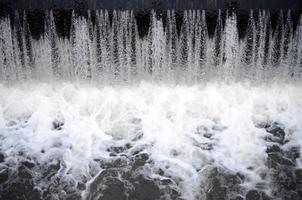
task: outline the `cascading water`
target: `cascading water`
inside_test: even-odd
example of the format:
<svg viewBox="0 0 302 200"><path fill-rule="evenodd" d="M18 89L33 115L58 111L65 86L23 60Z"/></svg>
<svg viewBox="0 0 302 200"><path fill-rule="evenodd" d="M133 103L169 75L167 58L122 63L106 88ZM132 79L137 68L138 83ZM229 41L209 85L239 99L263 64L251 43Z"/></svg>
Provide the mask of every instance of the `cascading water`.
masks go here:
<svg viewBox="0 0 302 200"><path fill-rule="evenodd" d="M150 14L150 23L145 35L140 34L134 11L100 11L87 11L86 17L77 15L74 10L71 14L70 37L60 37L53 11L45 12L44 32L38 40L32 36L26 13L16 11L14 16L0 18L0 199L98 199L131 200L184 199L188 200L203 199L211 200L230 199L264 200L269 199L301 199L302 162L301 157L302 125L302 17L296 24L291 18L291 12L280 11L276 24L272 25L270 11L250 11L244 37L240 37L237 14L218 12L213 34L209 34L206 11L188 10L182 13L181 26L174 10L168 10L163 18L153 10Z"/></svg>
<svg viewBox="0 0 302 200"><path fill-rule="evenodd" d="M42 80L62 79L67 80L89 80L105 82L105 84L135 82L139 80L151 80L164 83L168 81L191 83L213 80L236 80L240 81L247 80L260 83L281 78L285 81L300 80L301 76L301 22L297 24L295 35L290 11L285 18L281 10L275 30L271 29L270 14L264 11L259 11L258 17L251 11L244 39L239 39L236 14L228 13L224 24L220 13L217 19L215 33L212 38L208 34L205 11L195 10L184 11L183 20L180 32L177 32L175 14L173 10L167 12L167 22L165 26L162 19L157 17L155 12L151 12L151 21L148 34L144 38L139 37L135 17L132 11L114 11L110 22L108 11L96 11L95 25L93 25L89 11L87 18L79 17L73 12L71 22L71 32L70 39L63 39L58 37L52 12L46 13L45 28L45 33L39 40L33 40L30 32L25 13L21 26L18 12L15 14L13 28L8 17L1 20L1 76L1 80L8 82L25 79Z"/></svg>

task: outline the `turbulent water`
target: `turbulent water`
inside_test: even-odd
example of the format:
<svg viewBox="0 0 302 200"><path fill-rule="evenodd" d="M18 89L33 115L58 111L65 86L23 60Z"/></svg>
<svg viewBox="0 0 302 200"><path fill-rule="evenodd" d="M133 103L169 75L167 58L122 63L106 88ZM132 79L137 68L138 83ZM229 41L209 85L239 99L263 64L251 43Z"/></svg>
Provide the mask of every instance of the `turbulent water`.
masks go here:
<svg viewBox="0 0 302 200"><path fill-rule="evenodd" d="M207 28L205 11L184 11L182 27L177 31L174 11L167 11L165 22L152 11L148 35L140 38L134 14L130 11L114 11L110 21L108 11L97 11L94 24L89 13L87 18L79 17L73 12L70 38L58 38L53 12L46 12L45 34L38 41L32 38L25 14L20 16L16 11L13 23L7 18L1 19L0 28L0 141L0 199L109 199L113 200L200 199L214 200L227 199L265 200L270 199L298 199L302 197L302 162L301 158L302 128L302 18L294 28L289 11L286 17L280 12L276 28L272 29L270 14L264 11L250 14L245 37L239 40L236 14L229 14L224 18L219 11L214 35L210 37Z"/></svg>

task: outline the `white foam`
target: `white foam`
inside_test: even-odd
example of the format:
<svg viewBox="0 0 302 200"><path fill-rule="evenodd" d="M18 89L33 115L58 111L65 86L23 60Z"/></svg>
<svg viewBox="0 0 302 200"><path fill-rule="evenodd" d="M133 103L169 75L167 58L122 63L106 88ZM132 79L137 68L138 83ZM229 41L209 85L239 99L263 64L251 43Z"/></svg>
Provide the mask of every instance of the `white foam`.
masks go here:
<svg viewBox="0 0 302 200"><path fill-rule="evenodd" d="M215 84L188 86L164 86L142 83L136 86L122 87L99 87L67 83L47 84L38 83L18 85L11 87L0 85L0 124L1 148L12 160L19 151L24 151L43 162L47 162L52 158L61 157L77 178L78 173L88 173L87 163L95 158L108 157L106 150L113 142L128 141L134 138L137 131L142 131L145 136L137 143L150 145L146 150L150 153L157 167L168 167L167 172L174 176L184 179L183 186L186 196L193 197L193 192L198 185L198 171L211 161L235 171L240 171L248 176L251 184L260 181L260 173L266 170L265 163L266 155L265 130L255 127L256 123L276 122L283 124L287 133L287 137L291 139L290 145L302 144L302 85L280 85L252 87L239 84L221 85ZM196 133L197 127L207 129L214 135L212 141ZM64 122L63 130L59 131L51 129L54 120ZM201 150L199 146L204 143L213 143L214 147L212 151ZM41 154L42 148L47 153ZM255 170L247 170L251 166Z"/></svg>

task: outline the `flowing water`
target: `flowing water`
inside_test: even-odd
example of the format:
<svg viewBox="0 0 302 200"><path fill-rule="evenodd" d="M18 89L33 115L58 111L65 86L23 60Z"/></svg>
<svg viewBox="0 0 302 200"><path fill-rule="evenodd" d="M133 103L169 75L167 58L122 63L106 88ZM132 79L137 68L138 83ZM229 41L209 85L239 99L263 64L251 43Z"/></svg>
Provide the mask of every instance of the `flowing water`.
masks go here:
<svg viewBox="0 0 302 200"><path fill-rule="evenodd" d="M101 173L110 170L117 170L117 174L111 176L124 188L121 196L106 199L144 199L134 180L141 174L148 180L152 180L162 193L156 197L149 195L149 199L219 199L212 191L226 191L224 199L231 199L238 195L243 198L248 191L255 188L276 199L283 199L287 189L280 193L272 170L283 171L269 164L268 148L275 143L284 153L284 159L290 160L291 147L301 154L302 133L302 18L293 26L290 10L287 14L280 11L277 23L273 29L269 11L250 12L245 37L239 38L236 14L229 13L224 16L218 12L214 34L209 36L205 11L193 10L184 11L181 28L177 28L175 11L169 10L164 21L152 10L148 33L141 38L133 11L113 11L112 16L105 10L99 10L93 21L89 10L86 19L72 12L70 38L58 37L53 12L46 12L44 34L38 39L33 39L25 14L16 13L13 17L1 18L0 24L0 150L5 160L0 165L0 172L8 171L9 180L15 177L21 162L34 162L33 171L28 170L36 189L48 199L66 199L74 194L83 199L104 199L107 194L99 179L108 184L108 177ZM232 174L238 181L234 190L220 177L221 186L217 189L210 175L211 167L218 167L222 174ZM281 142L270 138L270 127L279 126L285 133ZM299 156L289 161L292 165L287 168L295 171L302 167L302 161ZM147 156L146 162L137 168L134 160L138 154ZM60 167L51 176L44 173L46 166L56 166L58 162ZM4 190L12 186L3 184L0 189ZM79 183L83 183L86 187L79 190ZM176 198L171 192L179 193ZM71 193L69 188L75 188Z"/></svg>
<svg viewBox="0 0 302 200"><path fill-rule="evenodd" d="M12 83L18 81L29 80L51 81L59 79L64 81L85 80L100 82L105 84L124 83L136 83L142 80L165 84L171 82L190 84L212 81L243 81L247 80L261 84L270 81L281 80L287 82L301 79L302 21L299 21L297 27L293 27L290 10L286 17L281 10L275 30L272 29L269 11L260 11L256 14L251 12L248 21L245 37L239 41L236 14L227 14L224 21L219 11L217 18L215 33L211 38L208 34L205 11L194 10L184 11L181 29L179 32L176 26L175 11L167 11L166 22L164 26L163 19L157 17L155 12L151 13L150 27L147 35L142 38L139 35L134 14L130 11L114 11L110 22L108 11L97 11L94 24L92 23L90 11L87 18L81 17L72 12L70 38L59 38L57 32L52 12L46 12L44 36L37 40L32 39L25 13L22 18L16 11L13 26L9 18L1 19L0 25L1 41L1 81Z"/></svg>

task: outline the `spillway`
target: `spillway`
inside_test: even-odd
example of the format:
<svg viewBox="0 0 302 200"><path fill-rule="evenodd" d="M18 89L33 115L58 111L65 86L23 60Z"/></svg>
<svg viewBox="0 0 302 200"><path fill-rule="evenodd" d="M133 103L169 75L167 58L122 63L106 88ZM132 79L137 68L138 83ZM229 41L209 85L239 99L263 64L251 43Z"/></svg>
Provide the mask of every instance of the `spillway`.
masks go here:
<svg viewBox="0 0 302 200"><path fill-rule="evenodd" d="M187 10L182 12L181 17L173 10L166 11L164 15L151 11L149 17L149 24L145 34L140 33L137 17L132 10L103 10L87 11L83 15L71 10L69 36L63 37L59 34L57 20L52 10L44 12L44 31L38 38L33 36L27 13L16 11L11 15L0 19L0 199L118 200L156 200L160 199L197 200L241 200L302 199L302 161L301 157L302 133L302 16L295 22L290 11L279 11L275 21L268 10L250 11L242 37L236 13L217 11L213 32L209 30L207 10Z"/></svg>
<svg viewBox="0 0 302 200"><path fill-rule="evenodd" d="M205 11L195 10L184 11L180 31L176 26L175 11L171 10L167 11L165 21L153 11L150 15L150 23L147 35L140 37L135 17L133 11L113 11L111 18L106 10L95 11L95 18L92 23L90 10L85 17L76 15L74 11L71 17L70 38L62 38L58 36L52 11L45 13L45 23L44 34L38 39L33 39L28 24L26 14L15 13L14 17L8 17L1 19L0 27L1 45L1 80L5 82L11 82L27 80L50 81L58 79L68 81L81 80L106 84L125 83L131 83L141 81L181 83L190 84L212 81L248 81L260 83L278 80L288 81L301 80L302 24L301 19L294 28L290 11L286 14L280 11L277 24L273 30L269 11L250 12L245 36L240 40L237 25L237 16L233 13L226 13L223 18L220 11L218 14L214 36L209 36L207 26Z"/></svg>

